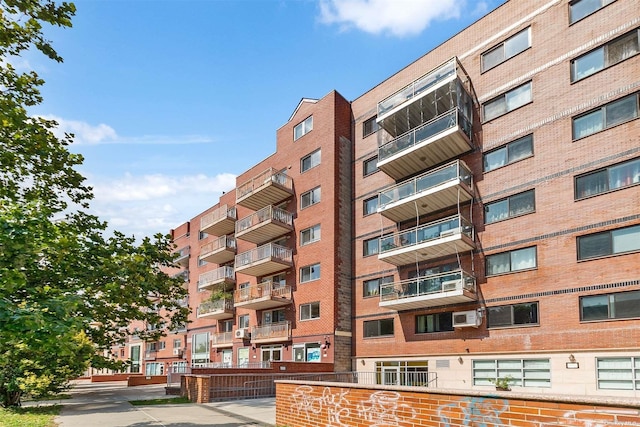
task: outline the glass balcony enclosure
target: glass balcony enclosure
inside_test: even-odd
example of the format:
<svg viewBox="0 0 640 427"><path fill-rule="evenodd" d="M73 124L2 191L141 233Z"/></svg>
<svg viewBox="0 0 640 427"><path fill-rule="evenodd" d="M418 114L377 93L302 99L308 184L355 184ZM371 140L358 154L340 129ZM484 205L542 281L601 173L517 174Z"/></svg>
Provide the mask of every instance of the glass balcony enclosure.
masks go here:
<svg viewBox="0 0 640 427"><path fill-rule="evenodd" d="M236 241L234 237L228 236L222 236L200 247L200 254L199 258L208 262L219 264L227 263L233 260L236 254Z"/></svg>
<svg viewBox="0 0 640 427"><path fill-rule="evenodd" d="M254 243L259 245L277 238L292 231L293 229L293 214L285 210L269 205L248 216L237 221L235 229L235 236L240 239Z"/></svg>
<svg viewBox="0 0 640 427"><path fill-rule="evenodd" d="M229 290L233 288L235 284L235 274L233 268L229 266L223 266L199 275L198 284L198 290L200 291L209 289L210 290Z"/></svg>
<svg viewBox="0 0 640 427"><path fill-rule="evenodd" d="M399 266L437 258L475 249L473 225L463 217L457 215L425 224L380 238L380 244L378 258L386 262Z"/></svg>
<svg viewBox="0 0 640 427"><path fill-rule="evenodd" d="M292 177L287 176L285 172L277 170L273 168L270 168L249 180L238 187L236 191L236 203L256 211L269 205L276 205L294 195Z"/></svg>
<svg viewBox="0 0 640 427"><path fill-rule="evenodd" d="M234 308L233 301L229 299L222 299L214 301L208 301L204 302L197 307L196 313L198 318L206 317L218 320L228 319L233 318L234 314Z"/></svg>
<svg viewBox="0 0 640 427"><path fill-rule="evenodd" d="M274 308L289 305L292 301L292 293L290 285L284 285L270 281L266 281L256 285L236 289L234 293L234 306L257 310L261 310Z"/></svg>
<svg viewBox="0 0 640 427"><path fill-rule="evenodd" d="M469 168L460 159L451 163L387 188L379 193L378 213L396 222L400 222L463 203L473 199L473 192L472 175Z"/></svg>
<svg viewBox="0 0 640 427"><path fill-rule="evenodd" d="M217 209L203 216L201 219L200 231L216 236L220 236L233 233L235 228L235 222L237 218L237 214L235 206L230 207L226 204L221 206Z"/></svg>
<svg viewBox="0 0 640 427"><path fill-rule="evenodd" d="M445 305L471 302L477 300L475 277L462 270L454 271L417 277L394 283L382 284L381 289L379 306L399 311L403 310L434 307Z"/></svg>
<svg viewBox="0 0 640 427"><path fill-rule="evenodd" d="M270 243L258 247L246 252L236 255L235 260L235 271L254 276L266 276L284 270L293 266L292 250L274 243Z"/></svg>

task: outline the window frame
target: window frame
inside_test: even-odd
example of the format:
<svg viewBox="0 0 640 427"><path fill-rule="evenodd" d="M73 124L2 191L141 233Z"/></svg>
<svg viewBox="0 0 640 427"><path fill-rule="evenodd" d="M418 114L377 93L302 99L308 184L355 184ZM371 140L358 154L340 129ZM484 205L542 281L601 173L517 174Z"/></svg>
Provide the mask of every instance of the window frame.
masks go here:
<svg viewBox="0 0 640 427"><path fill-rule="evenodd" d="M504 221L526 215L531 214L536 212L535 195L535 189L531 189L513 195L484 204L484 224L486 225ZM511 200L529 193L532 194L532 198L531 203L532 206L530 210L513 214L512 215ZM489 222L488 217L487 209L492 205L496 205L507 202L506 217L497 219Z"/></svg>
<svg viewBox="0 0 640 427"><path fill-rule="evenodd" d="M539 301L532 301L530 302L526 302L520 303L486 307L487 321L487 329L493 329L514 328L538 326L540 325L540 318ZM492 310L495 311L498 309L503 309L505 308L509 308L509 312L510 320L509 324L505 324L491 325L490 319ZM516 323L517 317L515 310L522 306L528 306L529 310L535 307L535 321L528 322Z"/></svg>
<svg viewBox="0 0 640 427"><path fill-rule="evenodd" d="M311 264L306 266L300 267L299 272L300 276L299 277L299 284L306 283L315 281L320 280L321 276L321 263L317 262L319 263ZM308 273L309 279L304 279L305 275L305 271L309 270ZM315 276L316 271L313 271L313 269L317 269L317 277Z"/></svg>
<svg viewBox="0 0 640 427"><path fill-rule="evenodd" d="M598 390L640 390L640 357L631 356L625 357L615 357L596 357L595 370L596 368L596 382ZM621 361L628 362L628 366L622 366L618 365L610 367L601 367L601 363L606 362L619 362ZM608 382L620 384L621 382L629 383L629 387L603 387L602 385ZM614 373L613 374L612 378L606 378L605 375L601 375L606 368ZM628 378L624 376L625 374L629 376Z"/></svg>
<svg viewBox="0 0 640 427"><path fill-rule="evenodd" d="M640 92L635 92L601 105L593 109L572 117L572 141L576 141L607 130L622 124L637 120L640 116ZM635 116L616 121L610 124L607 124L607 112L608 107L613 108L617 103L621 103L628 98L635 98ZM600 123L601 127L599 128L584 134L576 135L576 121L583 119L595 114L600 113L601 118Z"/></svg>
<svg viewBox="0 0 640 427"><path fill-rule="evenodd" d="M374 238L367 239L363 239L363 257L367 257L371 256L378 255L380 251L380 240L379 236ZM377 243L374 248L369 245L375 241Z"/></svg>
<svg viewBox="0 0 640 427"><path fill-rule="evenodd" d="M505 92L489 100L482 103L482 112L483 122L485 123L508 114L533 102L533 89L532 80L530 80ZM529 86L529 99L525 102L516 105L510 108L509 105L509 96L526 87ZM488 118L487 117L487 106L498 102L502 100L504 103L504 110Z"/></svg>
<svg viewBox="0 0 640 427"><path fill-rule="evenodd" d="M379 297L381 294L381 285L389 283L393 283L394 277L392 276L384 276L378 277L373 279L363 280L363 298L368 298ZM377 282L375 290L368 291L369 287L368 285L373 285Z"/></svg>
<svg viewBox="0 0 640 427"><path fill-rule="evenodd" d="M551 364L551 360L546 358L525 358L521 359L473 359L471 369L473 386L494 386L493 380L497 378L504 378L511 375L513 385L521 387L538 387L547 388L551 387L551 377L552 373ZM540 384L541 379L549 381L544 385ZM547 378L541 376L542 371L547 373ZM532 384L526 384L530 380ZM541 363L546 366L542 368ZM494 366L487 366L492 363ZM530 372L530 376L526 375Z"/></svg>
<svg viewBox="0 0 640 427"><path fill-rule="evenodd" d="M640 252L640 243L638 247L620 251L615 251L615 233L625 230L631 230L640 235L640 224L636 224L634 225L592 233L575 237L576 239L577 259L579 262L605 258L615 256L623 255ZM606 237L607 251L606 253L599 253L589 256L582 256L581 244L581 240L592 238L598 241L598 237ZM602 240L598 247L603 248L604 246Z"/></svg>
<svg viewBox="0 0 640 427"><path fill-rule="evenodd" d="M596 8L576 19L572 19L571 7L576 4L577 4L584 0L571 0L568 5L568 13L569 25L572 25L593 14L617 0L600 0L600 6Z"/></svg>
<svg viewBox="0 0 640 427"><path fill-rule="evenodd" d="M450 311L446 312L436 313L416 315L414 319L415 321L415 334L427 334L438 333L451 332L455 330L453 323L453 312ZM433 318L433 325L442 323L440 319L441 316L445 316L449 317L448 324L445 324L444 327L450 326L450 329L427 330L430 328L425 327L425 330L419 330L419 318L425 318L425 326L429 326L428 325L428 318ZM438 319L436 323L436 318Z"/></svg>
<svg viewBox="0 0 640 427"><path fill-rule="evenodd" d="M570 61L570 79L571 83L575 83L616 65L636 56L640 53L640 27L639 27L625 33L589 51L578 56ZM611 59L610 50L615 44L620 42L635 33L636 44L639 48L636 52L624 58L613 61ZM592 55L598 51L602 51L602 67L595 70L577 77L577 67L578 61Z"/></svg>
<svg viewBox="0 0 640 427"><path fill-rule="evenodd" d="M640 184L640 157L631 159L575 176L574 179L574 200L578 201L608 193ZM617 168L625 167L630 165L631 174L625 177L625 183L615 183L618 185L612 185L612 172ZM602 190L594 189L590 189L585 185L581 185L579 181L589 177L595 177L602 174L606 181L601 179L600 185L607 187ZM634 165L637 161L637 171L632 169ZM586 195L580 195L581 192Z"/></svg>
<svg viewBox="0 0 640 427"><path fill-rule="evenodd" d="M387 338L395 336L395 323L393 317L389 318L385 318L368 321L363 321L363 339L382 338ZM382 322L390 322L392 332L389 334L382 334ZM377 334L373 335L367 335L367 325L372 325L376 323Z"/></svg>
<svg viewBox="0 0 640 427"><path fill-rule="evenodd" d="M310 207L317 204L321 201L321 185L314 188L305 192L300 195L300 209L302 210ZM303 204L305 197L309 197L309 203L305 205Z"/></svg>
<svg viewBox="0 0 640 427"><path fill-rule="evenodd" d="M520 248L508 251L493 254L485 256L485 277L491 277L534 270L538 268L537 259L537 246L527 246L529 247ZM513 262L513 255L519 252L524 251L531 250L532 248L534 251L534 259L533 257L534 264L532 267L528 267L514 270L512 266ZM503 272L495 273L489 273L489 260L492 258L505 255L509 253L509 270Z"/></svg>
<svg viewBox="0 0 640 427"><path fill-rule="evenodd" d="M250 318L249 314L241 314L243 315L238 315L238 328L240 329L249 328L250 326Z"/></svg>
<svg viewBox="0 0 640 427"><path fill-rule="evenodd" d="M364 138L377 132L380 128L377 122L377 115L363 121L362 128L363 132L362 137ZM371 130L367 131L368 124L372 124L370 125L370 129Z"/></svg>
<svg viewBox="0 0 640 427"><path fill-rule="evenodd" d="M300 231L300 246L304 246L321 240L321 224L316 224ZM306 232L309 234L309 239L305 241L304 236ZM315 237L316 235L317 233L317 237Z"/></svg>
<svg viewBox="0 0 640 427"><path fill-rule="evenodd" d="M320 301L316 301L310 303L300 304L299 310L300 314L299 317L300 321L304 321L315 320L320 318ZM308 317L305 317L305 309L308 309L308 314L307 312ZM314 307L316 307L317 315L314 316Z"/></svg>
<svg viewBox="0 0 640 427"><path fill-rule="evenodd" d="M367 216L372 215L376 213L379 205L379 196L374 196L363 200L363 216ZM368 202L374 201L375 199L375 209L371 212L368 211Z"/></svg>
<svg viewBox="0 0 640 427"><path fill-rule="evenodd" d="M640 304L630 304L637 308L638 312L637 314L629 316L616 316L615 297L617 296L637 294L637 298L640 302L640 290L632 290L628 291L618 292L604 294L586 295L579 297L579 310L580 322L591 322L614 321L640 319ZM593 300L602 299L606 299L606 311L607 309L606 317L604 316L597 317L592 315L586 316L584 311L585 307L584 302L589 299Z"/></svg>
<svg viewBox="0 0 640 427"><path fill-rule="evenodd" d="M293 127L293 140L296 141L313 130L313 115L311 115L306 118ZM298 129L300 129L300 133L298 136Z"/></svg>
<svg viewBox="0 0 640 427"><path fill-rule="evenodd" d="M509 37L498 44L483 52L480 56L481 73L484 73L513 58L532 47L532 41L531 26L528 26ZM514 52L508 56L506 54L506 47L508 43L515 40L524 32L527 32L527 37L528 45L520 50ZM485 59L490 54L502 49L502 58L493 64L487 67L485 64Z"/></svg>
<svg viewBox="0 0 640 427"><path fill-rule="evenodd" d="M377 167L378 155L375 155L363 161L363 177L366 177L371 175L381 170ZM374 169L370 171L368 171L367 165L372 164L370 163L374 163Z"/></svg>
<svg viewBox="0 0 640 427"><path fill-rule="evenodd" d="M321 163L321 148L318 148L318 149L301 158L300 163L300 173L304 173L320 165ZM305 169L304 164L306 159L310 159L309 160L310 165ZM317 160L314 164L313 160L317 154Z"/></svg>
<svg viewBox="0 0 640 427"><path fill-rule="evenodd" d="M516 139L510 142L499 147L483 153L483 171L486 173L518 162L534 156L534 141L533 134L529 134L522 137ZM529 140L530 148L530 154L525 156L514 159L510 159L510 150L514 147L526 140ZM503 151L504 150L506 152L505 157L505 163L495 167L489 168L487 164L487 156Z"/></svg>

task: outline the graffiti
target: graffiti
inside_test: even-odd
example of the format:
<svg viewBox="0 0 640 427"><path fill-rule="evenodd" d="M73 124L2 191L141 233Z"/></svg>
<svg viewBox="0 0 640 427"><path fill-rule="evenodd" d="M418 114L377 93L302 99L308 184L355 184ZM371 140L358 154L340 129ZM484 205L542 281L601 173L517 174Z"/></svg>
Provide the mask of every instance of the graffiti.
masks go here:
<svg viewBox="0 0 640 427"><path fill-rule="evenodd" d="M458 410L462 411L463 417L460 424L464 426L484 427L508 425L501 420L500 415L510 407L506 399L488 399L480 397L468 397L459 402L453 403L439 407L437 411L441 422L443 423L444 427L449 427L453 424L451 422L452 416L456 421L457 426L459 418L455 413Z"/></svg>
<svg viewBox="0 0 640 427"><path fill-rule="evenodd" d="M293 402L291 406L292 411L296 411L299 415L303 413L307 420L311 420L312 415L317 415L326 409L327 413L327 426L346 426L342 423L341 418L349 416L350 410L346 407L350 404L346 397L348 391L341 390L332 394L330 387L325 387L321 396L312 396L313 387L309 386L298 386L292 395Z"/></svg>
<svg viewBox="0 0 640 427"><path fill-rule="evenodd" d="M399 426L401 421L407 421L416 417L416 410L406 403L401 403L401 397L400 393L389 391L379 391L371 394L368 400L364 401L357 405L357 412L361 420L372 422L371 427L376 427Z"/></svg>
<svg viewBox="0 0 640 427"><path fill-rule="evenodd" d="M543 424L542 427L560 426L591 427L631 426L640 426L640 423L627 421L618 421L618 416L625 417L637 417L640 413L638 410L595 410L570 411L566 412L557 422ZM609 416L616 421L607 421L603 419L603 415ZM594 418L588 418L591 414Z"/></svg>

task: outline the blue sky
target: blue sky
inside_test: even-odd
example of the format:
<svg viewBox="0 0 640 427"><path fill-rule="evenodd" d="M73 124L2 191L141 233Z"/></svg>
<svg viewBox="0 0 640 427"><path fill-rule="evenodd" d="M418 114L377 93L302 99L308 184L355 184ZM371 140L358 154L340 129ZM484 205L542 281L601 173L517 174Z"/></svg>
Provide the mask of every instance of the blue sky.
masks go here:
<svg viewBox="0 0 640 427"><path fill-rule="evenodd" d="M499 5L503 0L114 0L76 0L77 12L71 29L47 29L47 34L66 61L59 65L34 54L21 59L18 65L35 69L47 82L42 91L45 101L32 112L59 121L61 131L73 132L77 137L70 150L83 154L86 160L80 169L96 192L91 211L110 223L111 227L137 237L170 230L216 203L221 193L235 186L235 177L274 152L276 130L286 122L301 98L320 98L333 89L352 100L413 61Z"/></svg>

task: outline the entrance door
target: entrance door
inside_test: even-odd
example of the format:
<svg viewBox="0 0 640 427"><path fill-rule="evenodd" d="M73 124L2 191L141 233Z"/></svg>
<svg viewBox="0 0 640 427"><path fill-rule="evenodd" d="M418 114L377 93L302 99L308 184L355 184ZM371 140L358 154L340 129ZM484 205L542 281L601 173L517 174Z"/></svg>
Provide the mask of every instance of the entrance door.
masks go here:
<svg viewBox="0 0 640 427"><path fill-rule="evenodd" d="M400 373L400 367L388 367L384 366L386 367L382 367L382 384L387 385L399 385Z"/></svg>
<svg viewBox="0 0 640 427"><path fill-rule="evenodd" d="M231 367L232 365L232 350L223 350L222 353L222 361L224 366L227 367Z"/></svg>
<svg viewBox="0 0 640 427"><path fill-rule="evenodd" d="M130 370L131 373L138 373L140 372L141 362L141 352L140 354L141 347L140 345L130 346L130 359L131 363Z"/></svg>

